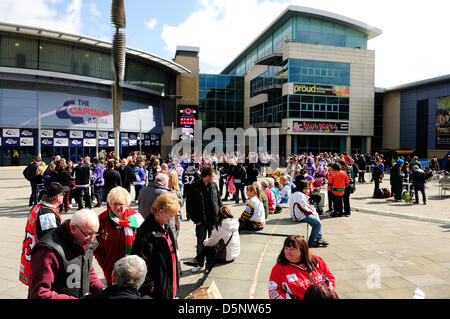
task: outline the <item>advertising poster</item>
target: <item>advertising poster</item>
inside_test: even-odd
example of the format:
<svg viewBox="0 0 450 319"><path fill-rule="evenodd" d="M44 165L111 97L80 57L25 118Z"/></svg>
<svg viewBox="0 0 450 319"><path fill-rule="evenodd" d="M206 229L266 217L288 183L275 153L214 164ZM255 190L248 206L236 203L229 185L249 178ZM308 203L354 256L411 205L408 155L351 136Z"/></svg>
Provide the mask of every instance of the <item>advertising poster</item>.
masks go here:
<svg viewBox="0 0 450 319"><path fill-rule="evenodd" d="M99 139L98 144L99 142L99 147L107 147L108 145L108 140L106 139Z"/></svg>
<svg viewBox="0 0 450 319"><path fill-rule="evenodd" d="M108 132L101 131L97 133L99 134L97 135L99 135L98 138L101 139L108 139Z"/></svg>
<svg viewBox="0 0 450 319"><path fill-rule="evenodd" d="M20 142L18 137L4 137L3 136L2 141L3 146L8 147L15 146L19 146L19 142Z"/></svg>
<svg viewBox="0 0 450 319"><path fill-rule="evenodd" d="M450 146L450 96L446 96L444 97L440 97L436 99L436 148L444 149L448 149Z"/></svg>
<svg viewBox="0 0 450 319"><path fill-rule="evenodd" d="M3 129L3 136L4 138L9 137L19 137L20 135L20 130L18 129L9 129L5 128L7 129Z"/></svg>
<svg viewBox="0 0 450 319"><path fill-rule="evenodd" d="M53 146L53 138L42 138L41 141L41 145L44 146Z"/></svg>
<svg viewBox="0 0 450 319"><path fill-rule="evenodd" d="M33 137L34 135L34 133L32 129L21 129L20 132L20 136L23 137Z"/></svg>
<svg viewBox="0 0 450 319"><path fill-rule="evenodd" d="M71 130L70 133L70 138L83 138L83 131L79 131Z"/></svg>
<svg viewBox="0 0 450 319"><path fill-rule="evenodd" d="M345 97L349 97L350 93L350 86L341 86L323 85L309 84L295 83L293 87L293 94L312 95L323 95L328 96Z"/></svg>
<svg viewBox="0 0 450 319"><path fill-rule="evenodd" d="M46 129L42 129L44 130L41 130L41 138L52 138L54 137L53 132L53 130Z"/></svg>
<svg viewBox="0 0 450 319"><path fill-rule="evenodd" d="M83 146L86 147L95 147L96 145L96 139L94 138L90 139L86 138L84 139L83 140Z"/></svg>
<svg viewBox="0 0 450 319"><path fill-rule="evenodd" d="M83 139L69 139L69 145L73 147L82 147L83 145Z"/></svg>
<svg viewBox="0 0 450 319"><path fill-rule="evenodd" d="M114 139L108 139L108 146L110 147L114 147Z"/></svg>
<svg viewBox="0 0 450 319"><path fill-rule="evenodd" d="M32 146L34 145L34 141L32 137L20 137L20 146Z"/></svg>
<svg viewBox="0 0 450 319"><path fill-rule="evenodd" d="M65 130L55 130L54 133L54 137L57 138L68 138L69 136L69 131Z"/></svg>
<svg viewBox="0 0 450 319"><path fill-rule="evenodd" d="M54 138L54 146L67 147L69 146L69 139L67 138Z"/></svg>
<svg viewBox="0 0 450 319"><path fill-rule="evenodd" d="M293 132L312 133L349 133L349 126L347 122L331 122L309 121L293 121Z"/></svg>

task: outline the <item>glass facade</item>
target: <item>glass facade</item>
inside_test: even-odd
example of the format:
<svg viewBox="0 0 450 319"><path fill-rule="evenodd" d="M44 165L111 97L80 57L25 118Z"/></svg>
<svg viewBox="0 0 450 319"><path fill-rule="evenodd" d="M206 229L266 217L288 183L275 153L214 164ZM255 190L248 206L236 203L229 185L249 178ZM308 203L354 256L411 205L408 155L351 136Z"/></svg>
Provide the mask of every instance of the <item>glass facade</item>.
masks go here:
<svg viewBox="0 0 450 319"><path fill-rule="evenodd" d="M109 80L113 80L112 61L111 50L90 48L84 46L62 41L55 41L44 39L29 37L6 33L0 33L0 66L23 68L59 72L80 75ZM131 84L151 89L161 93L164 88L169 87L170 76L168 73L157 68L148 63L127 56L126 61L125 82Z"/></svg>
<svg viewBox="0 0 450 319"><path fill-rule="evenodd" d="M199 74L199 110L198 119L202 121L203 129L214 127L220 129L224 134L227 128L235 128L244 127L244 77L235 76L208 74Z"/></svg>
<svg viewBox="0 0 450 319"><path fill-rule="evenodd" d="M256 60L278 51L287 42L293 42L331 46L367 49L367 43L368 39L367 35L352 28L335 23L332 23L324 19L313 18L302 15L296 15L287 20L285 23L272 32L262 37L250 48L224 73L228 74L241 76L254 66Z"/></svg>
<svg viewBox="0 0 450 319"><path fill-rule="evenodd" d="M265 93L269 90L268 97L268 102L257 105L250 108L250 124L264 123L276 125L281 122L281 118L295 118L329 120L349 120L349 97L325 96L320 96L308 94L292 94L281 97L281 87L274 87L275 84L281 84L287 82L293 82L311 84L350 86L350 63L345 63L310 60L288 59L287 63L283 66L270 66L269 70L254 79L250 83L250 96L253 97L260 93Z"/></svg>
<svg viewBox="0 0 450 319"><path fill-rule="evenodd" d="M340 85L350 85L350 63L345 63L324 61L293 59L288 59L288 82L295 82L317 84Z"/></svg>
<svg viewBox="0 0 450 319"><path fill-rule="evenodd" d="M268 71L267 71L250 81L250 97L254 97L263 91L271 87L276 86L280 86L287 81L287 65L283 66L270 66Z"/></svg>
<svg viewBox="0 0 450 319"><path fill-rule="evenodd" d="M308 153L311 152L314 154L318 154L321 152L341 153L345 151L345 136L313 135L292 135L292 154L300 154L304 152Z"/></svg>

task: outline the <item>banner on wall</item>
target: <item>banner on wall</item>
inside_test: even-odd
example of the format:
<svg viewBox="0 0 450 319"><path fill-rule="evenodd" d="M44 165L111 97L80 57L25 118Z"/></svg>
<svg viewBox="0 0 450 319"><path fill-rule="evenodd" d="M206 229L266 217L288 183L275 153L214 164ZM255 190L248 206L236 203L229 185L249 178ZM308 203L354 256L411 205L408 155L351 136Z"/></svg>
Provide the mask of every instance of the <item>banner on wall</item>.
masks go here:
<svg viewBox="0 0 450 319"><path fill-rule="evenodd" d="M71 130L70 133L69 137L72 138L83 138L83 131L79 130Z"/></svg>
<svg viewBox="0 0 450 319"><path fill-rule="evenodd" d="M337 96L335 97L349 97L350 93L350 87L348 86L324 85L312 84L294 83L293 90L293 94L312 95Z"/></svg>
<svg viewBox="0 0 450 319"><path fill-rule="evenodd" d="M448 149L450 146L450 96L443 96L445 97L440 97L436 99L436 149Z"/></svg>
<svg viewBox="0 0 450 319"><path fill-rule="evenodd" d="M293 132L314 133L349 133L349 124L346 122L331 122L309 121L293 121Z"/></svg>
<svg viewBox="0 0 450 319"><path fill-rule="evenodd" d="M4 138L11 137L20 137L20 130L18 129L12 129L4 128L3 131L3 136Z"/></svg>
<svg viewBox="0 0 450 319"><path fill-rule="evenodd" d="M31 137L20 137L20 146L33 146L34 144L34 139Z"/></svg>
<svg viewBox="0 0 450 319"><path fill-rule="evenodd" d="M54 137L53 130L46 129L42 129L44 130L41 130L41 138L52 138Z"/></svg>
<svg viewBox="0 0 450 319"><path fill-rule="evenodd" d="M71 139L73 138L69 139L69 146L74 147L82 147L83 145L83 139L79 138L80 139Z"/></svg>
<svg viewBox="0 0 450 319"><path fill-rule="evenodd" d="M34 135L34 133L32 129L21 129L20 132L20 136L23 137L33 137Z"/></svg>
<svg viewBox="0 0 450 319"><path fill-rule="evenodd" d="M67 138L54 138L54 146L56 147L60 146L58 147L68 147L69 145L69 139Z"/></svg>

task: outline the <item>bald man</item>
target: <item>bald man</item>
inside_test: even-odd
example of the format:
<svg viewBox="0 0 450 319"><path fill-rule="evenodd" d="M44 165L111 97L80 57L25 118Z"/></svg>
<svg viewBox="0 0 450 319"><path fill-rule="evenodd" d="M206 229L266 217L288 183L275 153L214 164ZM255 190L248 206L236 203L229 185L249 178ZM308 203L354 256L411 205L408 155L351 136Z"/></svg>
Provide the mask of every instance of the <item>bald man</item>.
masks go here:
<svg viewBox="0 0 450 319"><path fill-rule="evenodd" d="M31 255L31 269L29 294L28 298L33 299L74 299L79 298L89 293L97 293L105 288L104 284L100 281L92 266L93 252L97 244L96 238L99 227L99 221L96 213L88 209L83 209L78 211L73 215L71 220L66 220L57 228L41 238L32 250Z"/></svg>

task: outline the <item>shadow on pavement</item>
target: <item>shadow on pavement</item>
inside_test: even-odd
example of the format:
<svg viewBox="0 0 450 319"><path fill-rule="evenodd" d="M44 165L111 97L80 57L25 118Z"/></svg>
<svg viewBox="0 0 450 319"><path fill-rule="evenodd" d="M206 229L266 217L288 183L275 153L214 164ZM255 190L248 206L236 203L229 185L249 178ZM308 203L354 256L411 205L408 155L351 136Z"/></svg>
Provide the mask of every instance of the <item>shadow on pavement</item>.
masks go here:
<svg viewBox="0 0 450 319"><path fill-rule="evenodd" d="M185 297L189 295L189 294L197 289L202 286L205 281L207 277L206 273L205 275L204 273L203 276L195 283L183 285L180 285L180 290L178 294L178 298L181 299L185 299ZM184 273L183 276L184 277L185 277ZM191 273L190 270L189 273Z"/></svg>

